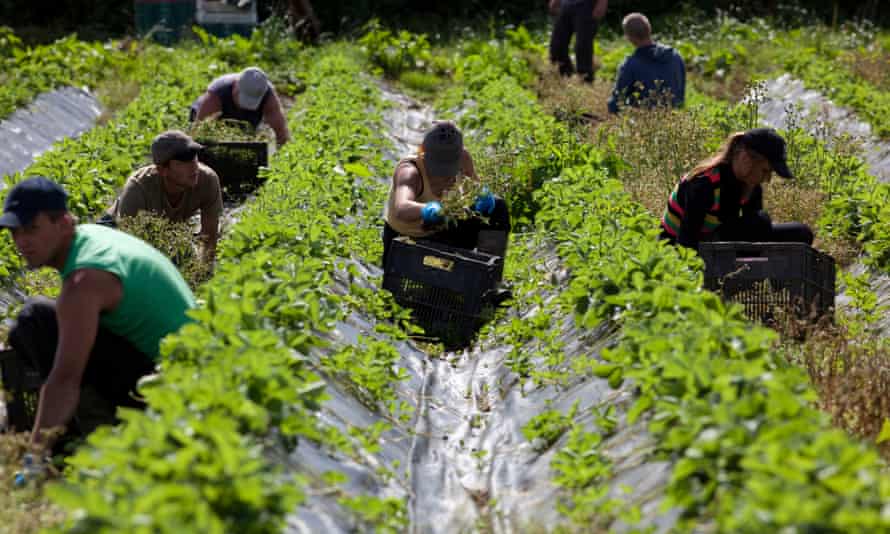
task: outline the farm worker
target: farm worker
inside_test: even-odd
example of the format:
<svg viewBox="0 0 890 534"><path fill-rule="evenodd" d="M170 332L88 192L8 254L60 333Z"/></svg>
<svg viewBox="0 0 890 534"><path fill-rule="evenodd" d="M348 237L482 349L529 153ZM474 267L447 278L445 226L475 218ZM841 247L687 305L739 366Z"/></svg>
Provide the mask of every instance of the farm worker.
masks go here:
<svg viewBox="0 0 890 534"><path fill-rule="evenodd" d="M594 76L593 60L594 54L594 40L600 20L606 13L608 0L549 0L549 9L555 16L555 20L551 35L549 47L550 61L558 66L561 75L566 76L574 74L576 70L569 55L569 43L573 33L575 34L575 58L578 73L585 82L592 83Z"/></svg>
<svg viewBox="0 0 890 534"><path fill-rule="evenodd" d="M400 160L396 166L388 199L384 209L383 262L385 267L392 239L399 235L403 235L441 242L452 246L469 249L476 248L484 252L503 257L506 251L507 235L510 230L509 213L505 201L488 192L479 196L472 207L475 212L487 218L487 223L476 216L457 222L445 220L440 202L444 193L466 177L478 180L470 154L464 149L461 132L453 122L436 122L425 134L417 154Z"/></svg>
<svg viewBox="0 0 890 534"><path fill-rule="evenodd" d="M50 445L40 431L67 424L75 413L85 385L113 406L142 407L142 403L131 395L139 379L155 371L161 339L190 321L185 312L196 305L194 296L175 266L158 251L138 238L101 225L77 223L67 209L67 195L60 185L44 177L31 177L15 185L6 197L0 227L9 228L16 248L31 269L47 266L60 271L61 290L56 300L38 297L26 301L7 338L17 357L39 372L43 380L31 442L35 445Z"/></svg>
<svg viewBox="0 0 890 534"><path fill-rule="evenodd" d="M685 65L683 59L675 49L653 42L651 25L647 17L640 13L631 13L623 19L622 26L625 37L635 48L634 53L626 57L619 69L615 85L607 106L611 113L618 113L620 107L628 105L637 106L648 101L649 107L668 102L675 108L683 106L685 99Z"/></svg>
<svg viewBox="0 0 890 534"><path fill-rule="evenodd" d="M757 128L730 135L717 153L700 163L680 180L670 196L661 223L661 238L691 248L697 248L700 241L746 241L801 242L812 244L814 232L806 225L798 222L774 224L763 209L763 184L769 182L773 172L784 178L793 178L787 165L785 140L774 130L769 128Z"/></svg>
<svg viewBox="0 0 890 534"><path fill-rule="evenodd" d="M171 130L162 133L155 137L151 146L152 164L142 167L129 176L120 194L108 211L108 215L116 219L126 216L135 216L141 211L147 211L176 222L186 221L199 211L201 219L201 234L204 245L204 258L208 261L214 260L219 231L219 220L223 210L222 196L219 178L215 171L197 160L197 154L203 147L181 131Z"/></svg>
<svg viewBox="0 0 890 534"><path fill-rule="evenodd" d="M190 108L190 121L198 121L211 118L233 119L246 122L256 129L263 120L275 131L277 144L281 146L289 140L290 135L278 95L264 71L256 67L249 67L240 72L223 75L212 81L205 92L194 101Z"/></svg>

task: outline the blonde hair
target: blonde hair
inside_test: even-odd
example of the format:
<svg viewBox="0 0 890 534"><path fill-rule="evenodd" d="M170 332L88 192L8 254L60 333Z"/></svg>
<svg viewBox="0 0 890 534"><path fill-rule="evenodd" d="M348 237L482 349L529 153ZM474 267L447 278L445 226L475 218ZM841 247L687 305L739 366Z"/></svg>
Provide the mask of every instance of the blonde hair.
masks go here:
<svg viewBox="0 0 890 534"><path fill-rule="evenodd" d="M730 163L733 157L737 152L739 148L744 146L742 139L746 132L736 132L728 136L718 151L713 155L697 164L684 178L692 178L704 172L721 164Z"/></svg>

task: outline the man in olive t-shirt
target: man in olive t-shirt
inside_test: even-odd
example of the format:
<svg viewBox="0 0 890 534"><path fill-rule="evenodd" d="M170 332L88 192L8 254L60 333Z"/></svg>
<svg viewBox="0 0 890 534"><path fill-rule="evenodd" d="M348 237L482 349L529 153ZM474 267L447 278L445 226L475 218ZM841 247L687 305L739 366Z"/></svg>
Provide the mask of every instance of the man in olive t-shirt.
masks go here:
<svg viewBox="0 0 890 534"><path fill-rule="evenodd" d="M195 306L194 296L175 266L161 253L143 241L126 233L94 224L76 225L73 217L67 210L67 194L57 183L42 177L33 177L16 184L6 197L0 228L8 228L17 249L30 268L51 267L59 271L63 283L57 299L31 298L23 307L9 335L9 343L24 364L37 370L43 379L32 436L32 443L40 444L44 441L41 430L67 424L74 414L80 400L82 387L89 386L112 406L141 407L142 403L131 394L140 378L154 371L161 339L190 321L186 311Z"/></svg>
<svg viewBox="0 0 890 534"><path fill-rule="evenodd" d="M218 237L219 219L222 213L222 198L219 178L211 168L197 161L197 154L203 147L181 131L171 130L156 136L151 147L153 164L140 168L129 177L120 195L109 210L109 215L116 219L126 216L135 216L141 211L148 211L176 222L186 221L198 211L201 216L201 234L205 244L205 259L213 261Z"/></svg>

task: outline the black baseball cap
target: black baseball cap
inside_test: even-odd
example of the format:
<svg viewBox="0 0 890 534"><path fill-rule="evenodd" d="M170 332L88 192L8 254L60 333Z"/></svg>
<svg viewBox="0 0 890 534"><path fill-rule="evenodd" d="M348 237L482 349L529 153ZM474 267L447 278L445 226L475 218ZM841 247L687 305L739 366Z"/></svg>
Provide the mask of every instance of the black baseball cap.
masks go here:
<svg viewBox="0 0 890 534"><path fill-rule="evenodd" d="M151 146L151 151L153 162L157 165L165 164L172 159L180 159L189 160L194 159L195 155L205 147L196 142L189 136L185 133L179 130L168 130L155 137Z"/></svg>
<svg viewBox="0 0 890 534"><path fill-rule="evenodd" d="M794 178L787 164L785 140L773 128L755 128L745 132L742 138L745 146L753 150L764 157L768 160L774 172L784 178Z"/></svg>
<svg viewBox="0 0 890 534"><path fill-rule="evenodd" d="M67 194L61 185L45 177L38 176L28 178L18 183L12 187L5 199L3 213L0 217L0 227L7 228L15 228L29 224L38 213L46 211L67 211Z"/></svg>

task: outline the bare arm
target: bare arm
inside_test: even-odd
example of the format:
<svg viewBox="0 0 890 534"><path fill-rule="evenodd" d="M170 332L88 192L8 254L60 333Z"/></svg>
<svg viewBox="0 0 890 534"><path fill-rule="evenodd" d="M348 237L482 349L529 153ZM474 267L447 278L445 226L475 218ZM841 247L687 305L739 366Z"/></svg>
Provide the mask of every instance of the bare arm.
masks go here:
<svg viewBox="0 0 890 534"><path fill-rule="evenodd" d="M202 96L196 115L196 122L208 118L212 118L213 116L222 112L222 103L219 97L215 94L208 91Z"/></svg>
<svg viewBox="0 0 890 534"><path fill-rule="evenodd" d="M201 234L204 244L203 258L205 262L211 263L215 260L216 254L216 248L219 236L219 216L202 210L201 215Z"/></svg>
<svg viewBox="0 0 890 534"><path fill-rule="evenodd" d="M395 184L395 200L394 204L395 210L394 216L403 221L410 222L419 220L421 217L421 211L424 204L416 201L418 186L422 183L420 174L416 167L412 165L401 165L394 176Z"/></svg>
<svg viewBox="0 0 890 534"><path fill-rule="evenodd" d="M45 383L41 389L36 419L31 438L32 444L42 444L41 431L66 424L75 412L79 400L81 380L93 347L98 329L99 315L102 310L114 308L120 301L123 291L120 281L110 273L92 269L85 269L76 272L65 281L57 305L59 340L53 366Z"/></svg>
<svg viewBox="0 0 890 534"><path fill-rule="evenodd" d="M463 150L461 157L460 169L463 174L468 177L478 182L479 178L476 172L473 160L470 154L465 150Z"/></svg>
<svg viewBox="0 0 890 534"><path fill-rule="evenodd" d="M208 185L205 189L206 195L200 208L201 218L201 238L204 244L203 257L204 261L211 263L216 259L216 248L219 236L219 221L223 211L223 205L220 182L217 173L208 167L200 165L200 180L206 180Z"/></svg>
<svg viewBox="0 0 890 534"><path fill-rule="evenodd" d="M277 145L281 146L290 140L290 133L282 109L280 101L276 92L271 88L271 94L264 104L263 115L264 119L269 125L275 133Z"/></svg>
<svg viewBox="0 0 890 534"><path fill-rule="evenodd" d="M594 19L599 20L603 18L607 10L608 0L597 0L594 6L593 15Z"/></svg>

